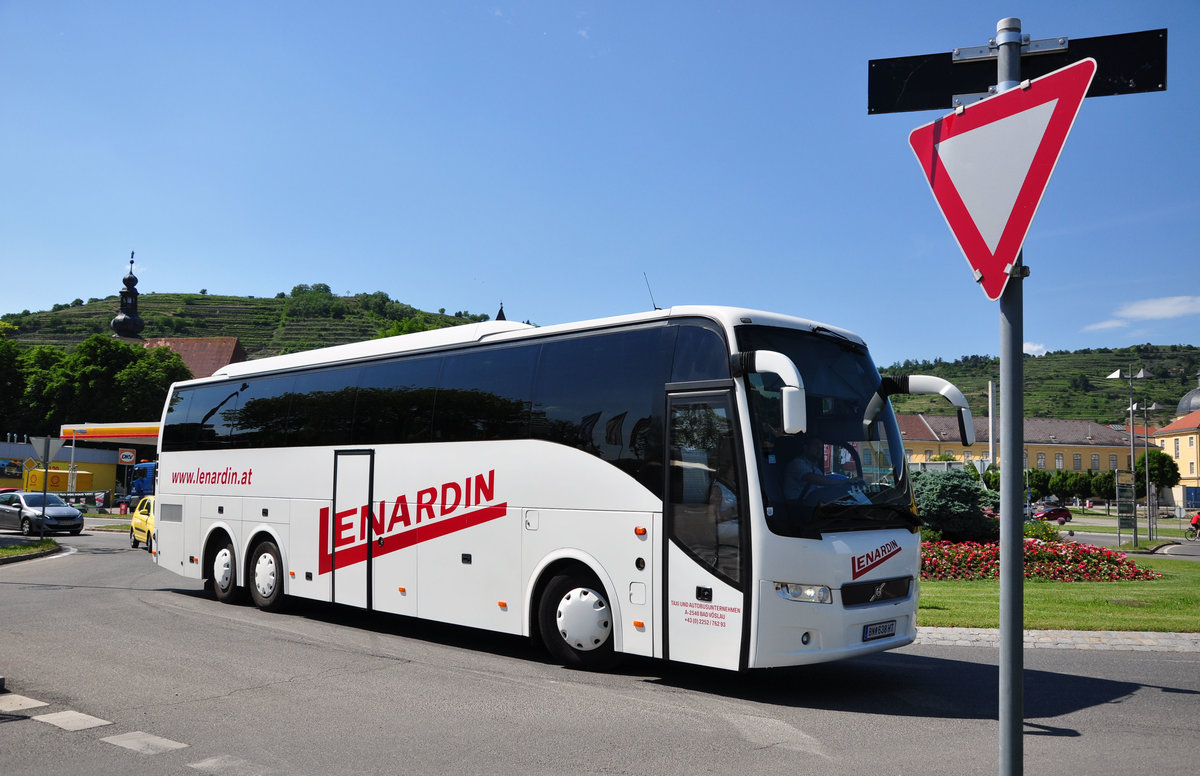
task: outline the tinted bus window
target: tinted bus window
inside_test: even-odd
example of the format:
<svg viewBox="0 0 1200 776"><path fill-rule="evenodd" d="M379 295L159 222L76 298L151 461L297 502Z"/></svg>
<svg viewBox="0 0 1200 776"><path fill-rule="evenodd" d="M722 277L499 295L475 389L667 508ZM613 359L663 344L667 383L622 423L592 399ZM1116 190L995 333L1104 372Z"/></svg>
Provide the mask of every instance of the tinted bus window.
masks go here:
<svg viewBox="0 0 1200 776"><path fill-rule="evenodd" d="M545 342L534 392L533 437L574 447L606 459L640 481L657 494L661 494L662 390L669 361L669 329L665 327L653 327Z"/></svg>
<svg viewBox="0 0 1200 776"><path fill-rule="evenodd" d="M292 441L292 428L289 423L290 407L295 378L289 375L254 379L236 396L236 408L224 411L230 425L229 446L243 448L288 446Z"/></svg>
<svg viewBox="0 0 1200 776"><path fill-rule="evenodd" d="M430 441L435 397L442 358L415 358L371 364L363 368L359 384L354 423L354 444L420 443Z"/></svg>
<svg viewBox="0 0 1200 776"><path fill-rule="evenodd" d="M683 382L730 378L729 353L725 340L717 331L698 325L683 325L678 328L673 364L672 382Z"/></svg>
<svg viewBox="0 0 1200 776"><path fill-rule="evenodd" d="M445 356L440 384L435 403L433 442L515 439L528 438L530 395L538 346L525 346L494 348L452 353Z"/></svg>
<svg viewBox="0 0 1200 776"><path fill-rule="evenodd" d="M168 431L164 435L164 449L184 450L189 449L216 449L225 446L229 441L230 420L236 415L226 415L235 411L238 392L245 383L223 383L200 386L182 391L179 403L171 408L167 415ZM179 409L179 416L175 414L176 405Z"/></svg>
<svg viewBox="0 0 1200 776"><path fill-rule="evenodd" d="M357 382L360 368L356 366L330 369L296 375L296 381L291 399L291 415L294 419L291 444L297 446L350 444L352 434Z"/></svg>

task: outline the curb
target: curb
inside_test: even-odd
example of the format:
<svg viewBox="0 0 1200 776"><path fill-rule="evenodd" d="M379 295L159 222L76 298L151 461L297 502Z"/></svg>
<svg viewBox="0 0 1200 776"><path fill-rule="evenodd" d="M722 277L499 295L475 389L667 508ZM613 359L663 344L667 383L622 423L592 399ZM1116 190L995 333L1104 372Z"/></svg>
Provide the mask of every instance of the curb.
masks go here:
<svg viewBox="0 0 1200 776"><path fill-rule="evenodd" d="M21 561L45 557L62 552L62 547L56 547L50 549L32 553L14 555L0 558L0 566Z"/></svg>
<svg viewBox="0 0 1200 776"><path fill-rule="evenodd" d="M1025 649L1079 649L1113 651L1200 652L1200 633L1043 630L1042 630L1025 630L1023 641ZM915 645L999 647L999 629L985 629L934 627L918 627Z"/></svg>

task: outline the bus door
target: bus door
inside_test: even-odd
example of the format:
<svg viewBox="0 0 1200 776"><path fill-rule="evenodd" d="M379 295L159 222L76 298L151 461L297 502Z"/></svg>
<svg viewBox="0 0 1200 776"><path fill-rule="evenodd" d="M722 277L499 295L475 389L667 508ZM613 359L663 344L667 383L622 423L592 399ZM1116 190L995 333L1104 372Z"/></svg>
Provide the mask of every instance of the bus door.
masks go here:
<svg viewBox="0 0 1200 776"><path fill-rule="evenodd" d="M332 558L332 602L367 608L371 606L369 591L373 537L372 502L372 490L374 454L370 449L335 451L334 466L334 488L329 542Z"/></svg>
<svg viewBox="0 0 1200 776"><path fill-rule="evenodd" d="M676 661L737 670L744 664L743 636L747 602L748 542L742 468L731 392L672 394L668 401L668 480L666 490L666 530L669 537L666 562L667 657Z"/></svg>

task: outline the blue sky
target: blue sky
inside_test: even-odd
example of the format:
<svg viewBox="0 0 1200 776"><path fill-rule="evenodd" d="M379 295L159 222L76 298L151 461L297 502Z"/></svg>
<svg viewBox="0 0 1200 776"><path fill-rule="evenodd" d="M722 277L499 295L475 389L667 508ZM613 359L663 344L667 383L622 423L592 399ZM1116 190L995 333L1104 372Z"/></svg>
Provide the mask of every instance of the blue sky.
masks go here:
<svg viewBox="0 0 1200 776"><path fill-rule="evenodd" d="M116 293L134 250L140 290L270 296L302 283L328 283L336 293L382 292L421 309L495 313L502 300L508 317L544 324L648 310L647 278L658 306L714 302L785 312L853 329L867 339L878 363L999 353L999 305L982 294L933 200L907 141L909 132L942 112L867 115L867 60L987 44L999 19L1016 15L1032 38L1097 36L1167 27L1171 36L1167 92L1086 99L1027 238L1024 328L1027 351L1200 343L1200 266L1195 245L1200 218L1200 145L1197 139L1200 5L1192 2L696 2L90 2L6 0L0 4L0 254L6 276L0 314Z"/></svg>

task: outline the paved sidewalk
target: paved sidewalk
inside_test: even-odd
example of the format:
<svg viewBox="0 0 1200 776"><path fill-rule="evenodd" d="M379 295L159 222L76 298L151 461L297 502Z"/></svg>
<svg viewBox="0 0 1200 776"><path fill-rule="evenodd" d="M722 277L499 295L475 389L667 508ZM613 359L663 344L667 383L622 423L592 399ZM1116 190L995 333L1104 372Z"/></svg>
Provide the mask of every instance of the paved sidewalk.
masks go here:
<svg viewBox="0 0 1200 776"><path fill-rule="evenodd" d="M1039 630L1025 630L1024 635L1025 648L1113 650L1192 652L1200 652L1200 633ZM916 644L930 645L998 647L999 637L998 629L918 627Z"/></svg>

